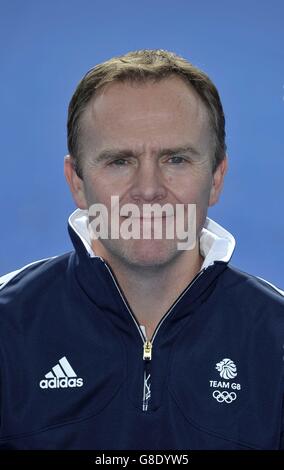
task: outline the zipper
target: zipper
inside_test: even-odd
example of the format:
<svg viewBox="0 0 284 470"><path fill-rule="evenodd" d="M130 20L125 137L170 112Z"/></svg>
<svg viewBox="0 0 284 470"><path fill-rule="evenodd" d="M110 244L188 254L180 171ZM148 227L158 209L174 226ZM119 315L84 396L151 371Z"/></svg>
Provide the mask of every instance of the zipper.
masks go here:
<svg viewBox="0 0 284 470"><path fill-rule="evenodd" d="M105 265L111 277L120 296L126 308L133 320L138 330L140 336L144 345L147 340L142 331L138 323L136 318L126 302L124 297L122 293L110 268L106 262L101 258Z"/></svg>
<svg viewBox="0 0 284 470"><path fill-rule="evenodd" d="M125 300L120 288L110 268L106 262L101 258L109 272L111 277L120 296L126 308L134 322L137 328L143 343L143 359L144 363L143 390L143 398L142 407L143 411L147 411L151 395L150 382L150 376L151 376L149 371L152 358L153 343L161 326L167 318L178 303L196 282L201 276L207 268L203 268L193 279L184 291L179 296L174 303L161 319L155 329L151 340L147 339L143 333L135 316Z"/></svg>
<svg viewBox="0 0 284 470"><path fill-rule="evenodd" d="M207 268L205 267L196 275L184 291L183 291L163 317L162 317L154 331L151 341L152 345L153 345L154 340L159 330L163 323L178 303L202 275L205 271Z"/></svg>
<svg viewBox="0 0 284 470"><path fill-rule="evenodd" d="M142 407L142 411L147 411L151 397L151 383L150 381L151 375L149 371L149 362L145 362L147 363L144 363L143 380L143 394Z"/></svg>
<svg viewBox="0 0 284 470"><path fill-rule="evenodd" d="M143 360L151 361L152 357L152 342L148 340L146 340L143 347Z"/></svg>

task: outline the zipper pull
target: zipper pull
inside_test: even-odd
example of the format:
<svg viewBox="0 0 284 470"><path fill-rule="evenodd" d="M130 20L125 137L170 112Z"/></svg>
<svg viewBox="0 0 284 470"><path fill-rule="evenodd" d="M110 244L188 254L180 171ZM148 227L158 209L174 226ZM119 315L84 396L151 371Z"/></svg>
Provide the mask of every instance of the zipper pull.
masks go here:
<svg viewBox="0 0 284 470"><path fill-rule="evenodd" d="M151 341L147 340L145 341L143 348L143 360L151 361L152 357L152 345Z"/></svg>

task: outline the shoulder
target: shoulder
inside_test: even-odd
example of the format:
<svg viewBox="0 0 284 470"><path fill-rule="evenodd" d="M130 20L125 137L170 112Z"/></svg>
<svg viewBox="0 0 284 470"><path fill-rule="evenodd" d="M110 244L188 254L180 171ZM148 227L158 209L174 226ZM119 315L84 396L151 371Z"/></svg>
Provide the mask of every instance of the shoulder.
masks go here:
<svg viewBox="0 0 284 470"><path fill-rule="evenodd" d="M242 310L253 315L262 313L270 318L274 316L281 319L281 323L284 319L284 291L280 287L275 285L269 281L255 275L250 274L230 265L229 264L226 270L226 274L221 281L222 294L230 303L234 310L239 310L238 307Z"/></svg>
<svg viewBox="0 0 284 470"><path fill-rule="evenodd" d="M6 274L0 277L0 300L8 294L10 298L12 292L15 296L18 293L23 293L26 287L28 287L33 290L43 283L48 283L53 281L58 275L63 274L66 269L68 261L72 253L65 253L65 254L42 259L30 263L16 270Z"/></svg>
<svg viewBox="0 0 284 470"><path fill-rule="evenodd" d="M282 289L259 277L245 272L235 267L228 265L222 276L219 276L219 281L216 287L214 298L216 310L220 322L220 318L229 332L231 326L239 339L244 338L249 338L250 344L263 344L272 354L272 350L278 356L280 351L282 359L283 351L282 347L284 335L284 297Z"/></svg>
<svg viewBox="0 0 284 470"><path fill-rule="evenodd" d="M257 292L261 295L266 295L274 297L280 299L284 299L284 290L267 280L255 275L250 274L235 267L230 265L228 265L227 273L228 272L227 280L232 283L232 282L241 289L251 291L255 293Z"/></svg>
<svg viewBox="0 0 284 470"><path fill-rule="evenodd" d="M50 331L50 325L55 322L56 317L63 308L63 303L67 305L66 299L70 290L70 284L68 275L72 252L66 254L36 261L29 264L0 278L0 347L2 351L11 348L16 350L16 344L22 345L23 338L33 338L34 334L39 335L44 331Z"/></svg>

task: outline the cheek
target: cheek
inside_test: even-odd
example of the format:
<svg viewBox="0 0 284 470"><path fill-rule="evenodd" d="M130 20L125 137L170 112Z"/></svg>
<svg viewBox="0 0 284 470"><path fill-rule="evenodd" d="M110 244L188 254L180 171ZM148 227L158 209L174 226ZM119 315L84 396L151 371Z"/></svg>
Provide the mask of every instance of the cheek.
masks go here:
<svg viewBox="0 0 284 470"><path fill-rule="evenodd" d="M121 180L116 181L116 185L112 180L101 175L95 175L97 176L89 177L85 184L85 192L88 206L95 203L99 203L103 204L108 207L110 207L111 201L111 196L117 195L121 197L126 187L121 184Z"/></svg>
<svg viewBox="0 0 284 470"><path fill-rule="evenodd" d="M105 198L104 191L105 193L104 188L99 179L95 178L90 178L86 179L84 180L85 192L88 205L89 206L92 204L99 202L103 202Z"/></svg>
<svg viewBox="0 0 284 470"><path fill-rule="evenodd" d="M167 184L170 186L172 186L174 181L173 177L170 175L169 175L167 179Z"/></svg>
<svg viewBox="0 0 284 470"><path fill-rule="evenodd" d="M179 185L175 185L175 194L177 198L181 202L185 204L189 203L193 203L197 204L197 209L200 207L208 206L209 202L211 186L211 179L204 178L196 180L188 179L184 179L183 181L179 181Z"/></svg>

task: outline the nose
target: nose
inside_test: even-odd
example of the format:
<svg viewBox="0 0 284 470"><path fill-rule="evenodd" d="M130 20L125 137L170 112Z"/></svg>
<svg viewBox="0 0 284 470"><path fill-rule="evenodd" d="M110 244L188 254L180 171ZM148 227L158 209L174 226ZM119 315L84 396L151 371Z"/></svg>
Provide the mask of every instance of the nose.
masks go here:
<svg viewBox="0 0 284 470"><path fill-rule="evenodd" d="M132 199L136 202L143 202L147 203L159 201L163 200L166 196L167 190L164 184L163 178L158 163L150 159L146 159L142 162L141 162L135 173L132 183L131 191L131 195Z"/></svg>

